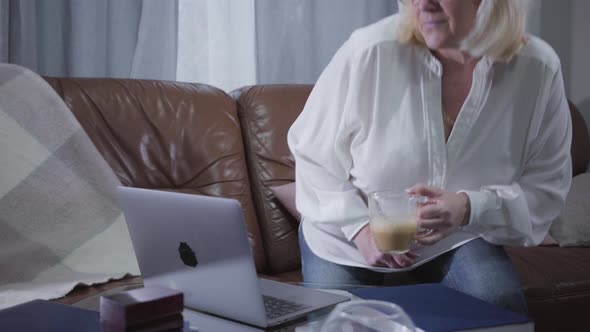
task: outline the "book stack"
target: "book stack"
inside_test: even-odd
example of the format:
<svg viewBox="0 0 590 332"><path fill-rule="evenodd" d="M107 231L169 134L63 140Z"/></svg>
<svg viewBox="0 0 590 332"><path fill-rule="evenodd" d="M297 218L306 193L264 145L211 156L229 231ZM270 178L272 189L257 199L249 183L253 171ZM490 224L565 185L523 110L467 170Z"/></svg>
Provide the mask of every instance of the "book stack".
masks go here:
<svg viewBox="0 0 590 332"><path fill-rule="evenodd" d="M99 332L99 314L95 311L87 310L45 300L34 300L2 310L0 310L0 331L39 332Z"/></svg>
<svg viewBox="0 0 590 332"><path fill-rule="evenodd" d="M184 323L182 313L184 304L183 293L179 291L165 288L151 287L136 289L100 297L100 319L101 331L106 332L139 332L182 331Z"/></svg>

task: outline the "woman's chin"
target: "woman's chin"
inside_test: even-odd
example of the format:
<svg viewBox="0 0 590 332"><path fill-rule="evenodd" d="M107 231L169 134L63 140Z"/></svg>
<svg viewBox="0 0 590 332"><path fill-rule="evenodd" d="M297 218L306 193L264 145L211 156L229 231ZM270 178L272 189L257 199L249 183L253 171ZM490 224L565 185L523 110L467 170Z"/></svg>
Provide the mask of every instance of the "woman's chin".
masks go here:
<svg viewBox="0 0 590 332"><path fill-rule="evenodd" d="M433 35L435 36L430 35L432 36L424 36L425 38L425 43L429 49L434 50L446 48L448 48L448 43L447 39L443 36Z"/></svg>

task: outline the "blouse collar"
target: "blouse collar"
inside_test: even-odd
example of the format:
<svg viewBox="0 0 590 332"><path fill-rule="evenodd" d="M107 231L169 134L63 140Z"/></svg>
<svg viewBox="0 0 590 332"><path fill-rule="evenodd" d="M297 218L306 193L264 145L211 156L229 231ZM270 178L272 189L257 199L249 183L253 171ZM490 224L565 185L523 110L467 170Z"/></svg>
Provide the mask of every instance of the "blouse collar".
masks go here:
<svg viewBox="0 0 590 332"><path fill-rule="evenodd" d="M423 47L419 47L423 62L426 66L432 73L438 77L442 77L443 71L441 62L434 56L428 48ZM494 60L487 56L483 56L478 62L476 66L476 70L481 70L483 73L487 73L494 64Z"/></svg>

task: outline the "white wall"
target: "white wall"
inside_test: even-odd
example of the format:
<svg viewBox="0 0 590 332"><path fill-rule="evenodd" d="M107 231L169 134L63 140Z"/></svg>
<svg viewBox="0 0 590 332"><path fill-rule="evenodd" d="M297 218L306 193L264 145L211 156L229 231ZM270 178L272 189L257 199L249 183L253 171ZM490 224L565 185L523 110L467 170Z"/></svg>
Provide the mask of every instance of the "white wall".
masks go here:
<svg viewBox="0 0 590 332"><path fill-rule="evenodd" d="M590 9L590 0L532 0L540 6L540 36L553 46L561 60L567 96L576 104L584 116L588 126L590 126Z"/></svg>
<svg viewBox="0 0 590 332"><path fill-rule="evenodd" d="M580 109L585 117L587 125L590 125L590 15L590 1L586 0L573 0L573 20L572 43L572 56L571 60L572 64L572 69L570 77L570 96L572 100Z"/></svg>
<svg viewBox="0 0 590 332"><path fill-rule="evenodd" d="M540 34L541 26L541 1L537 0L533 1L531 1L531 8L528 21L528 31L531 33L535 35L539 35Z"/></svg>

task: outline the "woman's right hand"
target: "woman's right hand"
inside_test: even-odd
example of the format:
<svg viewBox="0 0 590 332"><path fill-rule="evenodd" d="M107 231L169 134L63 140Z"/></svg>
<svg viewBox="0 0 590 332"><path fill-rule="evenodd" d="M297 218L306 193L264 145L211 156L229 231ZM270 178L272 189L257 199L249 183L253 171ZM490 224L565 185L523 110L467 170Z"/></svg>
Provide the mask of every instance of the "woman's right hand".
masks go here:
<svg viewBox="0 0 590 332"><path fill-rule="evenodd" d="M418 255L412 252L411 251L403 254L388 254L380 252L377 248L370 230L369 224L367 224L358 232L352 240L364 258L368 265L376 267L403 268L409 267L413 265Z"/></svg>

